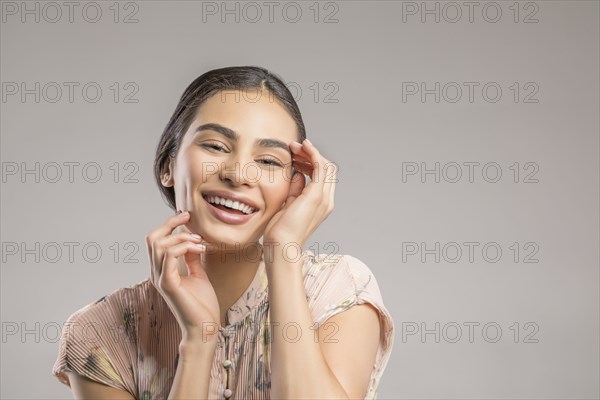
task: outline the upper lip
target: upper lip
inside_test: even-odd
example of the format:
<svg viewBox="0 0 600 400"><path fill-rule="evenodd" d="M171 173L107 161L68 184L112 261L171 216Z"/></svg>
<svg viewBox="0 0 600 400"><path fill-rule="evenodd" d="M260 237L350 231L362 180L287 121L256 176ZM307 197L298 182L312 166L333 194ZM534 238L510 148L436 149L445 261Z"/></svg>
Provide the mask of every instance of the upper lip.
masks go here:
<svg viewBox="0 0 600 400"><path fill-rule="evenodd" d="M203 196L216 196L246 204L256 210L260 209L259 208L254 201L243 195L223 190L212 190L208 191L201 192Z"/></svg>

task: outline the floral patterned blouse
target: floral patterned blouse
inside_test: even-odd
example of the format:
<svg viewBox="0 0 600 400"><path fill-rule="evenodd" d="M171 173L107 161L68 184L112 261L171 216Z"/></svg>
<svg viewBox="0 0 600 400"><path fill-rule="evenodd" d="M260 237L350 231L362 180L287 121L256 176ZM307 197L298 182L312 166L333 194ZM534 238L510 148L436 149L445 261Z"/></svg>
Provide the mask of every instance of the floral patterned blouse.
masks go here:
<svg viewBox="0 0 600 400"><path fill-rule="evenodd" d="M92 380L129 392L134 398L143 400L168 398L177 367L181 330L169 307L148 278L129 287L119 289L76 311L67 320L61 336L58 356L52 370L53 375L61 382L70 386L66 371L73 371ZM261 261L253 280L241 297L227 311L227 325L219 329L217 349L211 371L209 398L218 399L270 399L270 356L268 283L264 263ZM384 305L376 279L370 270L362 261L349 255L315 255L310 249L302 252L302 268L307 300L314 322L319 326L329 318L357 304L369 303L378 311L381 324L380 343L365 399L375 399L379 382L392 351L394 334L394 325L390 314Z"/></svg>

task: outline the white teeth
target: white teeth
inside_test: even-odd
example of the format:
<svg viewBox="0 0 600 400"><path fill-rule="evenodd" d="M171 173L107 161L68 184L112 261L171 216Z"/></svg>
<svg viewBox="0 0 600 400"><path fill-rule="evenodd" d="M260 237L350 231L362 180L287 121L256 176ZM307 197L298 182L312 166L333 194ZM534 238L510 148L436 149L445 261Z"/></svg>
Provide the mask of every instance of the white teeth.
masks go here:
<svg viewBox="0 0 600 400"><path fill-rule="evenodd" d="M243 203L237 201L233 201L229 199L225 199L217 196L208 196L204 198L206 198L209 203L218 204L223 205L227 207L239 210L246 214L252 214L255 210L251 207Z"/></svg>

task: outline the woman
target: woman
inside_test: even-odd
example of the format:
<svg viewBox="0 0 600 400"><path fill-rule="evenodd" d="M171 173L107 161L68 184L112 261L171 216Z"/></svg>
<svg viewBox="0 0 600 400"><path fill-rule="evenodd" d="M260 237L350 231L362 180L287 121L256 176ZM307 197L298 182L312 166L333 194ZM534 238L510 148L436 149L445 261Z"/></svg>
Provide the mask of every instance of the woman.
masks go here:
<svg viewBox="0 0 600 400"><path fill-rule="evenodd" d="M393 343L393 322L384 305L375 279L366 264L349 255L316 254L301 247L333 210L337 168L306 138L301 113L289 90L278 76L260 67L231 67L208 71L187 87L159 142L155 162L155 177L163 195L175 213L146 236L152 276L130 287L119 289L72 314L68 319L53 372L60 381L70 386L76 398L127 399L234 398L238 399L299 398L375 398L379 380L389 358Z"/></svg>

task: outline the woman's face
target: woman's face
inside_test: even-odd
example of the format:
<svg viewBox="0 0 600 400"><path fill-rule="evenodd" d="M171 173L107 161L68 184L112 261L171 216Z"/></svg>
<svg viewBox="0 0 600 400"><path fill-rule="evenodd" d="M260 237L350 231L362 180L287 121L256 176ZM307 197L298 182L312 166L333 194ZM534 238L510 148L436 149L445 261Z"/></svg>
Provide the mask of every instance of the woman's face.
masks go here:
<svg viewBox="0 0 600 400"><path fill-rule="evenodd" d="M297 125L285 109L270 92L251 90L219 92L208 99L197 110L196 117L183 137L174 165L169 165L170 175L168 186L174 185L177 210L190 211L191 218L187 226L190 231L199 234L208 242L230 249L258 241L271 218L280 210L287 198L290 187L292 157L288 145L297 139ZM244 196L245 204L254 206L255 211L249 215L208 202L207 196L212 197L215 191L222 191L223 197Z"/></svg>

